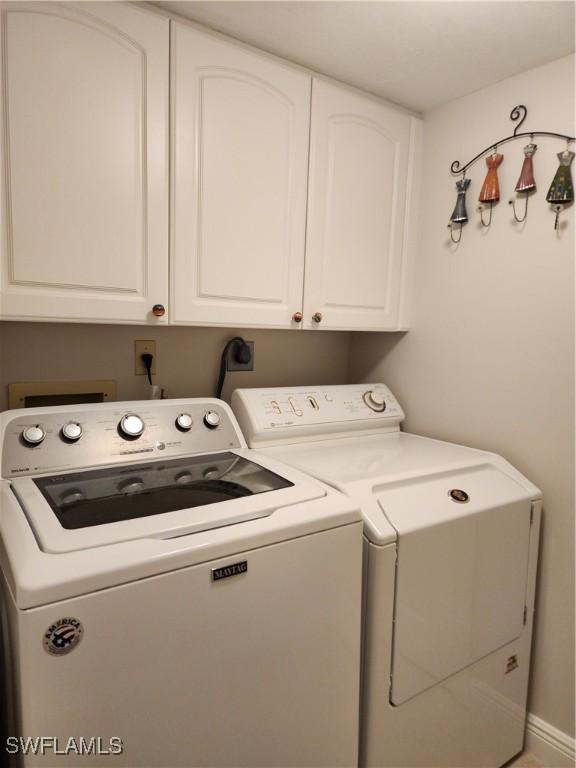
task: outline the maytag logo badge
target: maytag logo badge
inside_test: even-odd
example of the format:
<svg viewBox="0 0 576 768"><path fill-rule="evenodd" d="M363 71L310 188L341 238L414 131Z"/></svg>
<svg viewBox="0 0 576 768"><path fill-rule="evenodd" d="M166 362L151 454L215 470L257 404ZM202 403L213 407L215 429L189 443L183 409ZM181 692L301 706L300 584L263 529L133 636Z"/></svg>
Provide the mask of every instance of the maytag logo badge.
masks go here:
<svg viewBox="0 0 576 768"><path fill-rule="evenodd" d="M215 581L246 573L249 568L246 560L218 568L212 568L212 580Z"/></svg>

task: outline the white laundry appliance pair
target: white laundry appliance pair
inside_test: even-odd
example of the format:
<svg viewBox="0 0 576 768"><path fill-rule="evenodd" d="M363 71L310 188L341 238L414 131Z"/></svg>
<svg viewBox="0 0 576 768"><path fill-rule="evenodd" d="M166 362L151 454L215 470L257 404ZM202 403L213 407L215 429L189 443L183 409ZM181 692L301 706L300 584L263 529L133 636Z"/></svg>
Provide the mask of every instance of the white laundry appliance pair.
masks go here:
<svg viewBox="0 0 576 768"><path fill-rule="evenodd" d="M497 768L523 749L541 510L540 491L499 455L400 432L403 410L388 388L381 384L366 385L237 390L231 402L249 446L339 489L361 507L364 524L363 654L360 765L370 767Z"/></svg>
<svg viewBox="0 0 576 768"><path fill-rule="evenodd" d="M248 449L231 410L221 401L193 399L38 408L5 412L0 418L1 473L0 504L2 757L19 766L221 767L356 766L358 757L362 552L362 523L357 503L297 470Z"/></svg>

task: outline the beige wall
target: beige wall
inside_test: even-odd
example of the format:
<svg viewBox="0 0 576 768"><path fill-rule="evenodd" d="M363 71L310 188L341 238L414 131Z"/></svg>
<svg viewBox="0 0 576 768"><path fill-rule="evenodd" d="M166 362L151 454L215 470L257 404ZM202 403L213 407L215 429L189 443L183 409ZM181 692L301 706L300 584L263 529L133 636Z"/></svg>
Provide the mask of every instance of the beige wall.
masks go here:
<svg viewBox="0 0 576 768"><path fill-rule="evenodd" d="M467 160L490 140L511 132L507 114L516 103L525 103L530 111L525 127L572 131L572 60L564 59L508 80L432 111L425 119L425 162L421 193L421 242L416 270L413 330L407 334L359 334L246 330L245 337L256 341L255 372L229 375L225 398L233 386L279 385L341 382L384 379L398 395L408 414L406 429L501 452L543 489L546 504L531 703L531 711L567 733L573 733L574 560L573 437L573 210L562 218L570 225L556 237L544 196L556 167L555 153L564 147L556 140L539 139L535 167L539 190L531 201L529 218L524 228L513 225L507 199L520 171L522 141L506 145L500 175L504 201L495 209L492 230L482 233L476 225L475 202L485 170L480 163L472 170L468 206L471 218L458 248L447 244L446 222L455 202L454 181L447 172L452 159ZM157 339L159 372L157 379L172 397L213 395L222 345L235 331L210 328L177 328L17 323L1 323L0 328L0 409L6 407L6 384L15 380L115 378L120 400L147 397L145 378L134 376L134 339Z"/></svg>
<svg viewBox="0 0 576 768"><path fill-rule="evenodd" d="M255 371L228 374L223 394L226 400L234 387L346 382L349 342L349 333L301 331L232 330L228 329L180 327L154 328L128 326L0 322L0 410L6 408L7 383L22 381L97 379L115 379L118 387L118 400L148 398L147 377L134 375L134 339L156 339L158 370L155 382L165 387L169 397L213 396L219 369L220 355L225 341L238 333L255 342Z"/></svg>
<svg viewBox="0 0 576 768"><path fill-rule="evenodd" d="M485 172L484 160L469 170L468 217L459 248L449 244L446 225L455 202L454 182L448 169L455 158L465 163L492 140L512 133L508 117L513 106L523 102L530 110L524 127L573 134L573 61L571 57L551 63L437 108L425 116L420 241L415 276L413 330L406 334L353 334L351 345L350 380L385 380L400 399L408 415L405 429L500 452L544 490L545 511L530 711L567 733L574 734L574 506L573 487L574 363L573 312L574 210L561 217L567 226L556 236L545 196L557 165L556 153L566 147L561 141L539 137L534 163L538 191L531 201L526 226L514 225L508 201L520 173L524 140L503 145L504 161L500 170L502 200L494 211L492 229L482 232L477 225L476 202Z"/></svg>

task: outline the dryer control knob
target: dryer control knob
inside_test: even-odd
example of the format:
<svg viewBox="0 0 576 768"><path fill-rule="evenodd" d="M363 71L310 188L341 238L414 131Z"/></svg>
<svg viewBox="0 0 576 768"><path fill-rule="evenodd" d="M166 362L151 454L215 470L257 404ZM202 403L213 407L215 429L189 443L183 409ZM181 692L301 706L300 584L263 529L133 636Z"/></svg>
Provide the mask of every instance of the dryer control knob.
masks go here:
<svg viewBox="0 0 576 768"><path fill-rule="evenodd" d="M46 437L46 433L44 429L41 425L32 425L27 427L22 431L21 436L24 442L30 446L40 445Z"/></svg>
<svg viewBox="0 0 576 768"><path fill-rule="evenodd" d="M193 424L192 416L188 413L182 413L177 416L176 421L176 427L180 430L185 432L190 430Z"/></svg>
<svg viewBox="0 0 576 768"><path fill-rule="evenodd" d="M75 442L81 438L83 432L82 427L79 423L75 422L69 422L62 427L61 432L62 437L66 440L71 442Z"/></svg>
<svg viewBox="0 0 576 768"><path fill-rule="evenodd" d="M145 425L142 419L136 414L125 414L122 418L118 426L119 431L122 436L129 439L139 437L143 432L145 428Z"/></svg>
<svg viewBox="0 0 576 768"><path fill-rule="evenodd" d="M364 392L363 399L366 405L374 411L379 412L383 412L386 408L386 403L384 395L381 394L372 390Z"/></svg>
<svg viewBox="0 0 576 768"><path fill-rule="evenodd" d="M220 422L220 415L213 411L207 411L204 417L204 425L210 429L214 429L219 426Z"/></svg>

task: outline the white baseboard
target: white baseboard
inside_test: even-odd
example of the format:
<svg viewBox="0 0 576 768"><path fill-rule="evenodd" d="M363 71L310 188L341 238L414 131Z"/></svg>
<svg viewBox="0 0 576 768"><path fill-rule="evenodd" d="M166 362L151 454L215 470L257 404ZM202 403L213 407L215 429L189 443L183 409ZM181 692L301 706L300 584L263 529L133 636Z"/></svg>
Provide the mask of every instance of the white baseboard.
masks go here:
<svg viewBox="0 0 576 768"><path fill-rule="evenodd" d="M530 753L546 768L565 768L575 766L575 739L534 715L528 713L526 729L525 750Z"/></svg>

